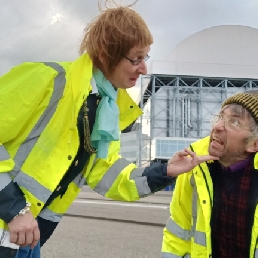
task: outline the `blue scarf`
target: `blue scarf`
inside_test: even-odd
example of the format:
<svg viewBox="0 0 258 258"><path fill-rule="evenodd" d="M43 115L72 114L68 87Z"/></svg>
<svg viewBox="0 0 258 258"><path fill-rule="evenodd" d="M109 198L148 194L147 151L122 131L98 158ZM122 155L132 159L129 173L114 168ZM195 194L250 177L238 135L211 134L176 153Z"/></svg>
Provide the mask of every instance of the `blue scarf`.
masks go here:
<svg viewBox="0 0 258 258"><path fill-rule="evenodd" d="M93 71L93 76L97 84L98 91L102 98L100 101L96 111L96 117L91 136L91 142L93 147L97 149L97 158L106 158L108 153L108 148L111 141L115 141L119 140L119 132L120 134L119 125L119 110L116 102L117 96L117 92L110 82L106 79L102 72L98 69Z"/></svg>

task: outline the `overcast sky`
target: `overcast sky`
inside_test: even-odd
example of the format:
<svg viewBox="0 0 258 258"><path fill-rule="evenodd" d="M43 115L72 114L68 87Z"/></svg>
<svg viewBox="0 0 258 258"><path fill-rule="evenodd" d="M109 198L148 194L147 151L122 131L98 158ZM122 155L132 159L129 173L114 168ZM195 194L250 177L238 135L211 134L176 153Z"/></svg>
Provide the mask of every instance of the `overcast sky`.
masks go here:
<svg viewBox="0 0 258 258"><path fill-rule="evenodd" d="M1 0L0 17L1 30L0 45L0 75L6 72L12 67L26 61L70 61L78 57L78 50L84 27L90 21L99 13L97 0ZM164 60L176 45L186 38L197 32L210 27L218 25L243 25L258 28L258 4L257 0L139 0L133 8L143 16L153 35L154 41L150 53L151 57L149 63L153 60ZM124 3L131 3L134 1L124 1Z"/></svg>

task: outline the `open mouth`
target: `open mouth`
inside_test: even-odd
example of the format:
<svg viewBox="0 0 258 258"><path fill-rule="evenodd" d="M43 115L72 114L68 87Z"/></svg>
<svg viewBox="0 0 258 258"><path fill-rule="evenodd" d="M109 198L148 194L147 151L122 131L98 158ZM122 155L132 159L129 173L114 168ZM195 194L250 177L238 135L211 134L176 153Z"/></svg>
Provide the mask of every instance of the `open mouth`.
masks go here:
<svg viewBox="0 0 258 258"><path fill-rule="evenodd" d="M223 143L220 139L216 138L212 138L212 141L210 142L217 144L215 145L223 146L224 145L224 141Z"/></svg>

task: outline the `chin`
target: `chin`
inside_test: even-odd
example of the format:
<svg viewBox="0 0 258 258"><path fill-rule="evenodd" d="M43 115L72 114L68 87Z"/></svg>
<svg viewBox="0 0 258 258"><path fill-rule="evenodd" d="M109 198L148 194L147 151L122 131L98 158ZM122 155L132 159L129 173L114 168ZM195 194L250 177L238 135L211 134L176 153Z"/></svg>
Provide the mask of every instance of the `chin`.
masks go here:
<svg viewBox="0 0 258 258"><path fill-rule="evenodd" d="M133 80L131 81L130 81L127 83L128 87L134 87L135 86L137 81Z"/></svg>
<svg viewBox="0 0 258 258"><path fill-rule="evenodd" d="M136 85L135 84L129 83L127 84L121 85L120 89L121 88L126 89L132 88Z"/></svg>
<svg viewBox="0 0 258 258"><path fill-rule="evenodd" d="M209 148L209 155L211 155L219 158L222 156L222 152L221 154L220 152L215 150L211 148Z"/></svg>

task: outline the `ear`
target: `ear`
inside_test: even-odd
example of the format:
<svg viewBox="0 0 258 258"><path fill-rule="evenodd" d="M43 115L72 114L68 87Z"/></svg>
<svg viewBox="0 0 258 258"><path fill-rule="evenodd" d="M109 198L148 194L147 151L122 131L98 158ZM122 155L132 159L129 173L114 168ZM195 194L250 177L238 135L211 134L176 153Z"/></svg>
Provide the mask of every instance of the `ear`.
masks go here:
<svg viewBox="0 0 258 258"><path fill-rule="evenodd" d="M247 145L246 150L247 152L252 153L258 152L258 139L256 138L257 139L252 139Z"/></svg>
<svg viewBox="0 0 258 258"><path fill-rule="evenodd" d="M107 66L105 58L103 56L103 52L101 52L98 56L98 61L97 68L101 70L103 74L107 77L106 68Z"/></svg>
<svg viewBox="0 0 258 258"><path fill-rule="evenodd" d="M105 60L103 56L103 51L100 51L99 55L98 56L99 61L103 67L105 64Z"/></svg>

